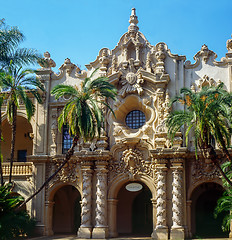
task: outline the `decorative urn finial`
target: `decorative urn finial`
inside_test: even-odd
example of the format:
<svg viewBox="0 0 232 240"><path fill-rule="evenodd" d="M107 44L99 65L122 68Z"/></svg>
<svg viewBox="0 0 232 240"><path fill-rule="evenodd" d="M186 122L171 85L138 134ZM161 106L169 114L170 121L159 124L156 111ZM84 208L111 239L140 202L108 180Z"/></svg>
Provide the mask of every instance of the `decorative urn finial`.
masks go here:
<svg viewBox="0 0 232 240"><path fill-rule="evenodd" d="M130 24L129 28L128 26L128 31L131 32L137 32L139 29L138 25L137 27L138 21L138 17L136 15L136 9L134 8L132 8L132 10L129 22Z"/></svg>

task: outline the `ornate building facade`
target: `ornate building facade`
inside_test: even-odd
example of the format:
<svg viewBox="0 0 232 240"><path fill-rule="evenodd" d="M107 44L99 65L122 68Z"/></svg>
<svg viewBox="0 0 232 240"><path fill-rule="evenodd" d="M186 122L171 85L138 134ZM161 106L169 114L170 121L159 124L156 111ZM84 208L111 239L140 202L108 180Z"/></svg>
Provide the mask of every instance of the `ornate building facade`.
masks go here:
<svg viewBox="0 0 232 240"><path fill-rule="evenodd" d="M81 70L67 58L57 74L51 70L56 65L47 51L43 56L48 62L48 66L39 68L37 74L46 89L42 106L36 103L36 113L31 122L27 122L23 107L19 112L17 120L18 129L16 147L17 162L15 162L13 171L16 191L26 198L46 180L61 164L65 153L72 142L65 125L62 132L58 132L57 119L68 97L57 101L50 95L51 89L58 84L69 84L79 86L84 79L97 69L95 76L107 76L110 82L118 88L117 100L109 102L116 116L105 109L106 124L100 138L86 143L80 141L71 160L40 194L27 204L27 209L37 220L37 229L41 234L49 236L58 233L68 233L77 232L78 238L104 238L130 234L142 236L151 236L155 239L184 239L200 234L202 223L207 233L207 217L199 214L209 214L201 207L205 204L214 204L223 190L220 176L212 164L196 160L191 140L186 148L181 132L175 136L172 146L168 138L165 120L170 112L169 99L177 94L182 87L188 87L197 90L204 86L217 84L223 81L227 90L232 91L232 40L227 41L228 51L220 61L215 60L217 55L204 44L200 50L194 57L195 62L186 61L186 57L171 53L166 44L161 41L153 47L139 30L135 9L132 9L128 30L120 39L117 46L112 50L105 48L100 50L96 60L86 65L87 70ZM4 160L9 159L10 139L10 127L4 114L3 119L3 134L5 141L3 145ZM6 178L9 174L9 164L5 161L3 170ZM212 224L210 232L214 236L219 233L213 230L221 227Z"/></svg>

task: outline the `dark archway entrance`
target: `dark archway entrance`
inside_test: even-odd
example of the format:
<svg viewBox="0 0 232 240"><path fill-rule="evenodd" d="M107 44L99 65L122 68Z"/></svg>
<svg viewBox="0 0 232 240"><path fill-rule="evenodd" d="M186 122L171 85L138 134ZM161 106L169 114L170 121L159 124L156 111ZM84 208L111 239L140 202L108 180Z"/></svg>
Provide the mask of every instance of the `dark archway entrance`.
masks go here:
<svg viewBox="0 0 232 240"><path fill-rule="evenodd" d="M193 236L199 238L224 237L228 237L228 233L222 231L221 224L222 226L223 215L219 215L216 219L214 216L214 210L216 206L218 199L222 196L223 188L219 184L213 183L204 183L199 186L195 190L192 195L192 230Z"/></svg>
<svg viewBox="0 0 232 240"><path fill-rule="evenodd" d="M146 236L150 236L152 232L153 228L152 213L152 205L151 201L152 195L149 189L145 184L139 183L143 187L141 190L134 192L129 191L126 189L127 183L120 190L118 194L117 218L117 230L119 235L129 235Z"/></svg>
<svg viewBox="0 0 232 240"><path fill-rule="evenodd" d="M67 233L76 233L78 228L79 228L81 219L81 208L80 203L81 197L79 191L74 187L70 185L69 185L62 187L55 193L54 198L53 220L53 230L54 234Z"/></svg>

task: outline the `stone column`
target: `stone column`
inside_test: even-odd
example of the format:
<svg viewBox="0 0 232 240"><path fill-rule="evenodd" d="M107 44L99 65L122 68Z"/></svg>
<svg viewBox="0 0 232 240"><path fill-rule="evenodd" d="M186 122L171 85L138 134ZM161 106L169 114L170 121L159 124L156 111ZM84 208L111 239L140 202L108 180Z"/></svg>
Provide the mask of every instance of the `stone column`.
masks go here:
<svg viewBox="0 0 232 240"><path fill-rule="evenodd" d="M156 227L155 229L152 237L159 240L167 240L168 238L168 229L166 220L167 216L166 209L166 177L167 173L166 160L162 160L162 162L161 163L160 159L158 164L156 164L157 184L157 189L156 208Z"/></svg>
<svg viewBox="0 0 232 240"><path fill-rule="evenodd" d="M82 207L81 214L81 225L78 231L78 237L81 238L91 238L92 232L92 175L91 162L85 162L82 166L82 194L81 209Z"/></svg>
<svg viewBox="0 0 232 240"><path fill-rule="evenodd" d="M52 228L53 214L53 210L54 202L50 201L46 201L45 204L46 215L45 222L45 236L52 236L54 234Z"/></svg>
<svg viewBox="0 0 232 240"><path fill-rule="evenodd" d="M117 206L118 200L116 199L108 199L108 206L109 214L110 218L108 219L109 229L109 237L116 237L118 236L117 229Z"/></svg>
<svg viewBox="0 0 232 240"><path fill-rule="evenodd" d="M96 215L95 220L96 224L93 230L92 238L104 238L108 237L107 215L107 170L106 168L107 162L103 161L102 162L98 161L100 162L96 162L96 182L97 180L96 187Z"/></svg>
<svg viewBox="0 0 232 240"><path fill-rule="evenodd" d="M172 168L171 166L173 179L172 182L172 214L173 212L172 221L172 225L171 230L170 239L176 240L177 239L184 239L184 235L183 218L183 210L184 206L183 201L183 166L182 162L178 162L176 163L172 163Z"/></svg>

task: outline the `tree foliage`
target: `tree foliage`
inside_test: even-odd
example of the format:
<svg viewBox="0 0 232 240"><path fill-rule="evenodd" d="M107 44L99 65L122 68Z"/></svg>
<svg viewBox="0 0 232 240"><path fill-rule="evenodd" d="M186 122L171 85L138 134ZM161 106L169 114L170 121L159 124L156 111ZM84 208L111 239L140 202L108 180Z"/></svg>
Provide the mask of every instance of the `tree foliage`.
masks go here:
<svg viewBox="0 0 232 240"><path fill-rule="evenodd" d="M187 88L183 88L180 90L180 94L172 99L170 104L177 102L184 104L185 110L181 110L172 112L167 119L168 133L171 139L173 139L177 131L179 131L182 126L186 127L185 135L186 139L186 146L188 143L188 138L191 132L195 145L195 153L197 158L198 153L198 149L201 150L203 157L206 158L211 159L213 163L217 166L220 172L229 184L232 186L232 183L223 171L220 166L216 152L212 143L214 139L228 160L232 162L228 149L230 147L230 143L232 131L231 122L232 113L231 109L232 103L232 94L228 93L224 88L223 82L217 86L203 87L198 93Z"/></svg>
<svg viewBox="0 0 232 240"><path fill-rule="evenodd" d="M28 213L24 210L22 210L16 211L17 205L18 207L23 200L24 202L24 198L18 195L14 195L11 190L12 189L12 185L10 184L6 184L8 185L1 186L0 189L0 239L3 240L7 240L16 238L21 236L28 236L32 234L35 226L35 220L30 217Z"/></svg>

